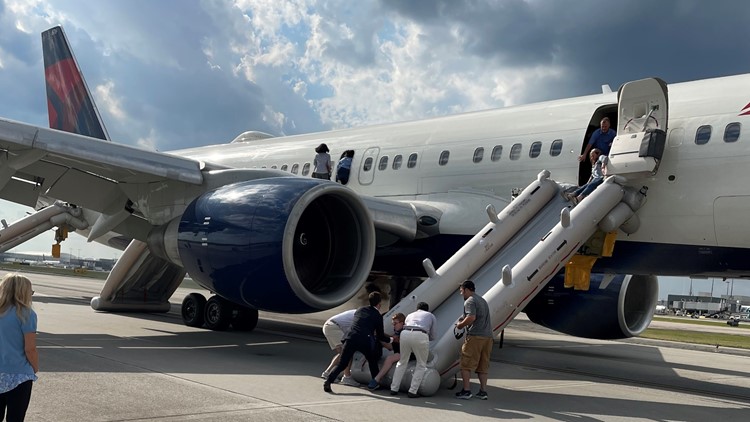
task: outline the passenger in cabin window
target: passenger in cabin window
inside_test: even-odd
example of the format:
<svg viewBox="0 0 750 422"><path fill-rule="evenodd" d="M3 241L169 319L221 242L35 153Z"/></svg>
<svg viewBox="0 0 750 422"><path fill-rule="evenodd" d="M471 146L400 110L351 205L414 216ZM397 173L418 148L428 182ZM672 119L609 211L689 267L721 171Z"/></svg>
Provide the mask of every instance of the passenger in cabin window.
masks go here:
<svg viewBox="0 0 750 422"><path fill-rule="evenodd" d="M331 159L327 145L324 142L314 149L316 153L313 163L314 166L312 176L314 178L330 180L331 176L332 164Z"/></svg>
<svg viewBox="0 0 750 422"><path fill-rule="evenodd" d="M611 148L613 140L616 136L616 131L610 127L610 121L608 117L604 117L600 123L600 128L595 131L591 136L589 141L583 154L578 157L579 162L582 162L589 154L592 148L598 148L603 156L607 156Z"/></svg>
<svg viewBox="0 0 750 422"><path fill-rule="evenodd" d="M591 175L587 183L575 190L574 192L565 194L565 198L576 204L596 189L603 181L606 174L606 166L608 158L598 148L594 148L590 153L590 160L592 164L592 168Z"/></svg>
<svg viewBox="0 0 750 422"><path fill-rule="evenodd" d="M354 150L345 150L342 154L336 168L336 172L335 181L345 185L348 183L351 170L351 167L354 154Z"/></svg>

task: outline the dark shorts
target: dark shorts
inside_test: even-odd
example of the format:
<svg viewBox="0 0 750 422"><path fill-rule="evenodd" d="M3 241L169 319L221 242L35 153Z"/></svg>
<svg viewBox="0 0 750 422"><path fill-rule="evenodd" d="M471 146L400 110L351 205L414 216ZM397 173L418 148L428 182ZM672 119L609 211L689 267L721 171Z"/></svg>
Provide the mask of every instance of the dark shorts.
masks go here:
<svg viewBox="0 0 750 422"><path fill-rule="evenodd" d="M330 180L330 174L328 173L312 173L312 177L314 178L321 179Z"/></svg>

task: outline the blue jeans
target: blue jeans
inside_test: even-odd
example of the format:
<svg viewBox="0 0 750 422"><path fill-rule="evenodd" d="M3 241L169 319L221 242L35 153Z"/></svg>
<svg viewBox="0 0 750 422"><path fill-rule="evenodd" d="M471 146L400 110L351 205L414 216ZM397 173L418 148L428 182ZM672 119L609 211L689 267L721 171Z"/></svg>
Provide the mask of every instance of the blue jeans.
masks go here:
<svg viewBox="0 0 750 422"><path fill-rule="evenodd" d="M581 196L585 197L592 193L603 181L603 178L599 177L600 178L595 178L589 182L578 188L574 193L575 196Z"/></svg>

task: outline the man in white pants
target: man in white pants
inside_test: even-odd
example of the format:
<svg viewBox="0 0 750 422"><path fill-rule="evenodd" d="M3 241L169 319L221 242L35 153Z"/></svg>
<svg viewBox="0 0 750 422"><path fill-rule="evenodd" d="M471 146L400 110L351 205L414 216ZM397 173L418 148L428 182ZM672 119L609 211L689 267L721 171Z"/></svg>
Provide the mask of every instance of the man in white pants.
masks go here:
<svg viewBox="0 0 750 422"><path fill-rule="evenodd" d="M436 338L436 319L434 315L430 313L428 304L424 302L420 302L417 306L417 310L406 316L405 325L400 335L400 350L401 354L399 362L397 364L390 389L392 395L397 395L400 387L401 381L406 370L411 354L414 354L416 358L416 365L408 393L408 398L414 398L419 397L418 391L426 370L426 364L429 353L429 342Z"/></svg>

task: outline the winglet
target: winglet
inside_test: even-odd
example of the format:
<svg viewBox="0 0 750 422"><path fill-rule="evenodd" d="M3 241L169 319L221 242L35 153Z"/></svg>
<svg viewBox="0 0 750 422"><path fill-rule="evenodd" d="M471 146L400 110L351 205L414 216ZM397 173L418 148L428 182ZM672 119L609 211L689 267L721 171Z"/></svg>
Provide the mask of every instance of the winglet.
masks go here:
<svg viewBox="0 0 750 422"><path fill-rule="evenodd" d="M109 137L77 63L61 26L57 26L42 32L42 45L44 62L49 121L50 128L56 129L109 141Z"/></svg>

